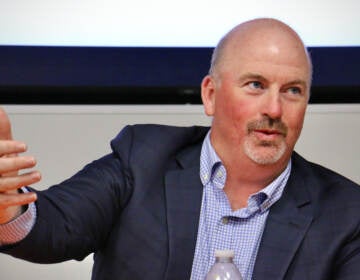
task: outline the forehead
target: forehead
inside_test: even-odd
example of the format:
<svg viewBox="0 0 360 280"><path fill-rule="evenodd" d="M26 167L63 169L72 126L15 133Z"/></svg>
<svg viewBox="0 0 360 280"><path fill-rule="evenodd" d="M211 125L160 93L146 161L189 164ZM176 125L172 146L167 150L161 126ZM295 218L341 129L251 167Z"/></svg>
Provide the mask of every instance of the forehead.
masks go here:
<svg viewBox="0 0 360 280"><path fill-rule="evenodd" d="M278 71L285 70L294 72L293 74L299 75L310 78L311 72L311 63L305 48L297 34L288 29L282 30L284 28L271 28L263 27L258 29L252 28L244 30L241 29L230 34L222 47L219 66L224 71L236 71L255 72L269 68L273 71Z"/></svg>

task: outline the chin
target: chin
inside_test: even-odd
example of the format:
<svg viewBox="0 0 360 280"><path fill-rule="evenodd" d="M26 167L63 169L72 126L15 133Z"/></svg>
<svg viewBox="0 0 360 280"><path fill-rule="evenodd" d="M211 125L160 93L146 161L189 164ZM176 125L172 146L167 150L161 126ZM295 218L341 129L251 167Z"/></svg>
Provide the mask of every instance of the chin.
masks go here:
<svg viewBox="0 0 360 280"><path fill-rule="evenodd" d="M282 159L286 152L287 148L287 147L284 141L278 144L270 143L262 143L259 145L255 145L250 141L246 141L244 147L245 154L253 161L258 164L261 165L271 165L277 163Z"/></svg>

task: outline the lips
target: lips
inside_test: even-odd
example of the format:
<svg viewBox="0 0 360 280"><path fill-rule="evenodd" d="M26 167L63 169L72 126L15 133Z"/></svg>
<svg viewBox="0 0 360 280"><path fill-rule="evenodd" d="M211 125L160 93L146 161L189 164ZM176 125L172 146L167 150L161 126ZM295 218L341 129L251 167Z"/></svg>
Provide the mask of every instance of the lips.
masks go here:
<svg viewBox="0 0 360 280"><path fill-rule="evenodd" d="M264 141L274 141L278 139L279 137L283 137L286 135L282 132L277 130L269 129L256 129L252 131L253 133L259 140Z"/></svg>
<svg viewBox="0 0 360 280"><path fill-rule="evenodd" d="M261 133L267 135L284 135L284 133L280 131L271 129L255 129L254 132Z"/></svg>

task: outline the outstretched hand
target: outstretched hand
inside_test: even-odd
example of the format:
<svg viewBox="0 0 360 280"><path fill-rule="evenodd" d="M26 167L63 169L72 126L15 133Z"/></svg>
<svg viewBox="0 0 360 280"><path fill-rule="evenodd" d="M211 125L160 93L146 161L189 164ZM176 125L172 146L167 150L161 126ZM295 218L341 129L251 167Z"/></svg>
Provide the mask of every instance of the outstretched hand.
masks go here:
<svg viewBox="0 0 360 280"><path fill-rule="evenodd" d="M22 174L18 173L23 169L33 168L36 164L35 158L28 156L18 156L18 154L25 152L27 149L26 144L12 139L11 126L9 119L5 111L0 107L0 224L6 223L12 220L21 214L22 210L22 206L30 203L36 200L36 193L23 193L19 190L20 188L37 182L42 178L38 171L33 171Z"/></svg>

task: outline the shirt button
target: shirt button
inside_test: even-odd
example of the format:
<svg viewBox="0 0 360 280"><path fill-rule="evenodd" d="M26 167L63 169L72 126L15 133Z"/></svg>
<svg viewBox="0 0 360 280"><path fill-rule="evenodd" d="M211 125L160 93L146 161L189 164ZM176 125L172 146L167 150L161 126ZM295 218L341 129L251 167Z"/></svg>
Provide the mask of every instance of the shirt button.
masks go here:
<svg viewBox="0 0 360 280"><path fill-rule="evenodd" d="M227 224L229 223L229 218L227 217L222 217L221 219L222 223L226 225Z"/></svg>

